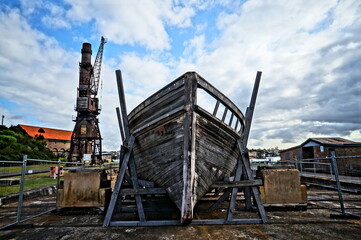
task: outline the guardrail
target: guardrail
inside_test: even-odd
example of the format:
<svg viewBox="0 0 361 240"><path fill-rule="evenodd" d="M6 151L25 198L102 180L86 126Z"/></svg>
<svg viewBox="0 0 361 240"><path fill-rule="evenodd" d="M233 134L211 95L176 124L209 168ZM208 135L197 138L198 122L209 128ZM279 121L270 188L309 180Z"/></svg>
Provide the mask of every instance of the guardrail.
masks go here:
<svg viewBox="0 0 361 240"><path fill-rule="evenodd" d="M337 191L337 200L339 203L339 208L335 208L332 206L325 207L340 212L342 217L349 216L361 218L361 209L353 208L348 202L347 204L348 199L345 200L344 195L346 192L352 194L361 194L360 190L357 186L361 185L361 174L358 176L347 176L339 173L339 168L345 166L345 159L361 158L361 156L340 156L336 157L334 152L331 152L331 156L327 158L303 159L292 161L279 161L277 165L290 165L299 170L301 175L304 179L308 179L307 184L313 185L325 188L331 190ZM324 199L324 202L331 203L330 199ZM355 199L350 195L352 199L350 201L355 202ZM318 199L317 202L322 202L322 199ZM353 185L355 189L352 189ZM361 202L360 198L358 202Z"/></svg>
<svg viewBox="0 0 361 240"><path fill-rule="evenodd" d="M70 166L83 167L84 163L61 162L60 160L56 161L47 160L31 159L25 155L22 161L0 161L0 229L24 222L35 217L45 214L56 209L56 197L62 175L60 170L62 166ZM50 176L50 166L57 167L56 173ZM32 201L35 199L39 199L39 201ZM42 196L44 195L48 196L45 198Z"/></svg>

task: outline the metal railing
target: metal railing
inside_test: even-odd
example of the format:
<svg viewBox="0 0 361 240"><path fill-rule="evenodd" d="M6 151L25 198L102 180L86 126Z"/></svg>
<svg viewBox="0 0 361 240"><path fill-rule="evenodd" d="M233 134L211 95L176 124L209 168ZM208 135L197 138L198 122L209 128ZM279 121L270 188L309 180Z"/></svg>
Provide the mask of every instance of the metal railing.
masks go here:
<svg viewBox="0 0 361 240"><path fill-rule="evenodd" d="M22 161L0 161L0 229L24 222L35 217L45 214L56 209L56 203L57 189L59 189L60 180L62 176L61 171L61 166L67 167L70 166L83 166L83 163L61 162L60 160L56 161L47 160L31 159L25 155ZM50 167L56 167L54 172L50 174Z"/></svg>
<svg viewBox="0 0 361 240"><path fill-rule="evenodd" d="M320 203L324 207L341 213L342 216L351 216L361 218L361 204L353 204L357 202L361 203L361 199L358 194L361 194L361 174L355 174L358 169L353 169L353 172L349 171L348 167L350 164L350 159L361 159L361 156L342 156L336 157L334 152L331 152L331 156L327 158L305 159L290 161L282 161L278 162L278 165L287 165L295 168L299 170L304 183L308 185L320 187L328 190L327 197L322 197L322 193L314 199L308 199L312 202L316 202L320 207ZM339 207L336 207L333 203L337 201Z"/></svg>

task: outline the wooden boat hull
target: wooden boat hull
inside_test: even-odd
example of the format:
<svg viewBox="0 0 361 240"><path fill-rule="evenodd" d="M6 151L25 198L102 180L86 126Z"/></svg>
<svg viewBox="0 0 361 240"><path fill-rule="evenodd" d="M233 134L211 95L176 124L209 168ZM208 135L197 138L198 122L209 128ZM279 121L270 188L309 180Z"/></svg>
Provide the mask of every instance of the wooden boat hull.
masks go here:
<svg viewBox="0 0 361 240"><path fill-rule="evenodd" d="M193 219L193 209L198 200L208 192L212 184L230 175L235 168L239 154L239 150L237 146L237 141L240 137L244 126L244 116L233 103L196 73L188 72L153 95L142 103L129 114L129 124L130 130L135 137L135 143L133 151L139 178L155 182L159 186L166 190L170 198L177 206L181 212L181 221L185 223ZM197 91L200 87L215 98L218 103L222 103L237 122L235 127L224 122L225 118L221 119L217 118L215 112L211 114L196 104L197 98Z"/></svg>

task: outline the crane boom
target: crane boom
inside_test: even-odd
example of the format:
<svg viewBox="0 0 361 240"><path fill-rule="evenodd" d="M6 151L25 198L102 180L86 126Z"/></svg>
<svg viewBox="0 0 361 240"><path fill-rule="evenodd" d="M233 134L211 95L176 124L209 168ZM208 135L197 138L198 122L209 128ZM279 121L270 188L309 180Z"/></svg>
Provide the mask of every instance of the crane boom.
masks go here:
<svg viewBox="0 0 361 240"><path fill-rule="evenodd" d="M105 38L103 36L101 37L101 41L95 60L93 66L93 70L91 76L91 81L90 79L91 85L91 90L95 97L97 95L99 86L101 69L102 60L103 54L104 44L107 42Z"/></svg>

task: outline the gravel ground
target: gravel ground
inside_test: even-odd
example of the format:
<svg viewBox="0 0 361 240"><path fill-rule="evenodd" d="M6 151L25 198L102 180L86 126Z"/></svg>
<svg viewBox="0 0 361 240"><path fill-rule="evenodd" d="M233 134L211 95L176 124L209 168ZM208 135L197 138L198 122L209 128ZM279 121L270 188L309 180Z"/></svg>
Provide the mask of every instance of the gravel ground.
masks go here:
<svg viewBox="0 0 361 240"><path fill-rule="evenodd" d="M316 200L310 204L307 211L267 211L270 222L266 224L240 225L186 226L146 227L113 227L105 228L101 227L104 215L95 213L89 214L82 214L61 215L54 213L48 213L25 223L32 224L30 225L19 226L13 229L0 230L0 239L57 239L61 240L70 239L139 239L147 240L156 239L266 239L283 239L287 240L294 239L361 239L361 220L339 219L331 219L329 215L337 213L328 209L324 209L326 203L321 201L323 196L326 200L330 198L329 192L316 190L309 193L309 198ZM359 211L361 202L360 195L351 195L353 208ZM334 207L338 207L333 201Z"/></svg>

